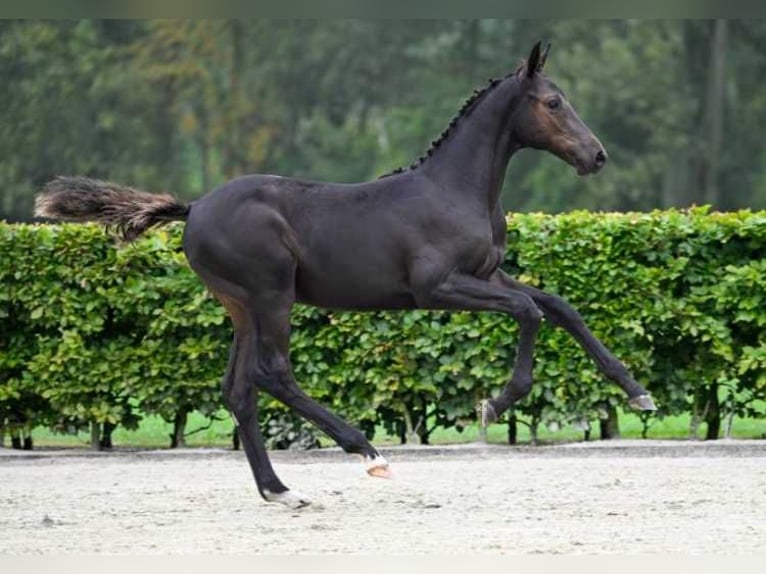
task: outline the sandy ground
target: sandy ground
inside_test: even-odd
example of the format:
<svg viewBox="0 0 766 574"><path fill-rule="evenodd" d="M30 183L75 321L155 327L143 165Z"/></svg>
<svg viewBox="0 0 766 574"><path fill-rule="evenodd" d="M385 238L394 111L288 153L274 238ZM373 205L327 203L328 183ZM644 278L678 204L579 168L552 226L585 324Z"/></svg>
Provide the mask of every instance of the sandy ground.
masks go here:
<svg viewBox="0 0 766 574"><path fill-rule="evenodd" d="M395 474L393 481L367 477L361 463L333 449L306 453L274 452L275 469L289 486L311 496L315 504L299 512L263 502L257 494L243 453L214 450L91 453L79 451L18 452L0 448L0 554L146 554L215 553L306 554L331 553L380 554L483 553L488 554L753 553L766 551L766 441L721 441L714 443L654 441L608 441L532 448L474 445L446 448L416 447L384 450Z"/></svg>

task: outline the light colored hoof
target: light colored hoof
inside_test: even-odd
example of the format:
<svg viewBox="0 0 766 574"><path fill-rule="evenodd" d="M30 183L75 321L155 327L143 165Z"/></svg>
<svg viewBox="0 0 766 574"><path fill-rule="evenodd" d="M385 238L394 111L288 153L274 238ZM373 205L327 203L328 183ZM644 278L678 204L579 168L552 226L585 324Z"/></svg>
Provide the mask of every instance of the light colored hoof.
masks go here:
<svg viewBox="0 0 766 574"><path fill-rule="evenodd" d="M299 509L311 505L311 500L306 496L296 491L289 490L278 493L273 493L267 490L265 490L263 494L265 499L269 502L278 503L293 509Z"/></svg>
<svg viewBox="0 0 766 574"><path fill-rule="evenodd" d="M640 395L629 399L628 403L630 407L636 410L645 411L656 411L657 408L653 400L650 395L646 394L644 395Z"/></svg>
<svg viewBox="0 0 766 574"><path fill-rule="evenodd" d="M375 477L391 479L393 475L389 469L387 461L381 456L375 457L364 457L367 464L367 472L370 476Z"/></svg>
<svg viewBox="0 0 766 574"><path fill-rule="evenodd" d="M489 400L485 399L480 402L477 407L479 414L480 419L480 423L482 427L486 427L491 424L497 421L497 417L496 413Z"/></svg>

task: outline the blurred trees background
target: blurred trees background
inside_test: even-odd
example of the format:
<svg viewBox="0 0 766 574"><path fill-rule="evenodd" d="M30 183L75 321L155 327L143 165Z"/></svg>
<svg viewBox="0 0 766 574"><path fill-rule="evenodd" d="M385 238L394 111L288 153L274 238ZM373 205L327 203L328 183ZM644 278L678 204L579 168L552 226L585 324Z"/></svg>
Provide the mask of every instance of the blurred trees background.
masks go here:
<svg viewBox="0 0 766 574"><path fill-rule="evenodd" d="M577 178L569 167L552 156L531 151L520 152L510 167L502 202L507 210L559 212L572 209L635 210L709 203L718 209L766 208L766 150L761 133L766 117L766 21L638 21L400 20L275 21L271 20L41 21L0 21L0 219L30 220L34 194L46 180L57 174L82 174L119 181L154 191L169 190L188 200L239 174L261 172L345 182L371 179L415 159L442 130L474 88L513 69L539 38L554 43L546 69L609 150L612 165L596 178Z"/></svg>

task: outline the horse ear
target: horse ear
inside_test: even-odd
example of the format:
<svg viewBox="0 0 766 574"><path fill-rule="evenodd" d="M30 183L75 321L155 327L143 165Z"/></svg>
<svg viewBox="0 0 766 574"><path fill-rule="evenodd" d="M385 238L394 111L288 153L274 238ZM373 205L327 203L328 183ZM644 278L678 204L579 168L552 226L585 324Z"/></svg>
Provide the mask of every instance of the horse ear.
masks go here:
<svg viewBox="0 0 766 574"><path fill-rule="evenodd" d="M551 47L551 43L549 42L548 42L541 56L539 64L538 71L543 69L547 59L549 51Z"/></svg>
<svg viewBox="0 0 766 574"><path fill-rule="evenodd" d="M534 46L527 61L526 68L526 77L532 77L537 71L540 63L541 53L541 43L539 40Z"/></svg>

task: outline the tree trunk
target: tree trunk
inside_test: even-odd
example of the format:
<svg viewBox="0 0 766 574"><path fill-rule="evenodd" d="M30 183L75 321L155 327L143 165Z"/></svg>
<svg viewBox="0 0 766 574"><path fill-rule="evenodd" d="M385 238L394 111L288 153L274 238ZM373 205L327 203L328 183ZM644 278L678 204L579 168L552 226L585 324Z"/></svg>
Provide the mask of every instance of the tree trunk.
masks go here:
<svg viewBox="0 0 766 574"><path fill-rule="evenodd" d="M183 189L185 176L179 166L180 163L177 158L175 140L177 119L174 114L168 112L174 108L177 97L177 90L173 81L165 79L158 86L163 113L159 114L155 121L153 131L158 139L159 152L164 163L168 166L171 176L169 180L169 189Z"/></svg>
<svg viewBox="0 0 766 574"><path fill-rule="evenodd" d="M689 438L693 440L699 440L698 430L700 425L707 415L708 406L706 402L706 398L702 391L696 391L693 399L692 412L689 429Z"/></svg>
<svg viewBox="0 0 766 574"><path fill-rule="evenodd" d="M102 428L102 433L99 440L99 450L109 450L113 448L112 439L112 431L118 426L114 424L107 421L103 423Z"/></svg>
<svg viewBox="0 0 766 574"><path fill-rule="evenodd" d="M237 426L235 426L233 430L232 437L232 446L233 450L238 451L240 447L240 439Z"/></svg>
<svg viewBox="0 0 766 574"><path fill-rule="evenodd" d="M32 433L31 429L26 429L22 431L23 440L23 444L22 449L25 450L33 450L33 446Z"/></svg>
<svg viewBox="0 0 766 574"><path fill-rule="evenodd" d="M11 448L17 450L22 450L22 444L21 435L15 431L11 431Z"/></svg>
<svg viewBox="0 0 766 574"><path fill-rule="evenodd" d="M644 412L639 415L642 425L641 435L642 439L646 439L648 435L648 431L651 425L652 417L651 413Z"/></svg>
<svg viewBox="0 0 766 574"><path fill-rule="evenodd" d="M186 446L185 439L185 430L188 416L188 412L184 409L177 411L174 420L173 427L173 431L170 437L171 439L170 448L182 448Z"/></svg>
<svg viewBox="0 0 766 574"><path fill-rule="evenodd" d="M718 176L722 143L723 125L723 110L726 66L725 65L727 38L727 22L723 19L717 19L713 24L713 32L710 44L709 65L709 72L705 106L705 136L706 143L704 177L704 194L705 202L715 207L720 207L720 193L718 187Z"/></svg>
<svg viewBox="0 0 766 574"><path fill-rule="evenodd" d="M405 425L406 442L413 444L427 444L422 442L422 437L420 433L420 427L422 420L418 422L417 429L413 423L411 414L406 405L403 410L403 414Z"/></svg>
<svg viewBox="0 0 766 574"><path fill-rule="evenodd" d="M100 444L100 424L93 420L90 424L90 431L91 435L90 440L90 446L92 450L99 450Z"/></svg>
<svg viewBox="0 0 766 574"><path fill-rule="evenodd" d="M209 190L211 182L210 137L209 128L208 113L202 102L199 111L199 115L200 133L198 141L201 146L201 166L202 190Z"/></svg>
<svg viewBox="0 0 766 574"><path fill-rule="evenodd" d="M698 439L699 416L695 407L693 410L689 425L689 439L696 440Z"/></svg>
<svg viewBox="0 0 766 574"><path fill-rule="evenodd" d="M245 172L247 167L243 158L243 150L242 123L243 119L242 114L242 79L244 64L244 27L240 20L232 19L227 21L230 34L231 48L231 65L229 77L229 84L227 98L229 103L226 111L228 122L228 131L224 146L224 161L225 177L229 179Z"/></svg>
<svg viewBox="0 0 766 574"><path fill-rule="evenodd" d="M607 417L599 420L600 428L600 438L603 440L615 439L620 437L619 422L616 407L610 404L605 405Z"/></svg>
<svg viewBox="0 0 766 574"><path fill-rule="evenodd" d="M533 415L529 427L531 444L536 445L538 444L538 429L540 421L538 415Z"/></svg>
<svg viewBox="0 0 766 574"><path fill-rule="evenodd" d="M730 439L732 435L733 419L734 421L735 413L733 409L732 409L727 418L724 437L725 436L726 439Z"/></svg>
<svg viewBox="0 0 766 574"><path fill-rule="evenodd" d="M425 445L429 445L429 437L430 433L425 422L424 418L421 418L416 428L416 432L419 438L420 444Z"/></svg>
<svg viewBox="0 0 766 574"><path fill-rule="evenodd" d="M402 445L406 444L407 442L406 427L404 423L400 421L397 421L396 426L396 431Z"/></svg>
<svg viewBox="0 0 766 574"><path fill-rule="evenodd" d="M714 440L718 439L721 423L720 408L718 396L718 384L713 384L708 388L707 407L707 412L705 418L705 422L707 423L706 440Z"/></svg>
<svg viewBox="0 0 766 574"><path fill-rule="evenodd" d="M481 34L480 25L480 20L473 19L462 23L460 33L461 55L459 65L463 73L469 74L479 66L480 62L479 54Z"/></svg>
<svg viewBox="0 0 766 574"><path fill-rule="evenodd" d="M508 418L508 443L512 445L516 445L518 438L518 422L515 414L512 410Z"/></svg>

